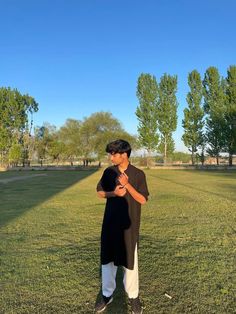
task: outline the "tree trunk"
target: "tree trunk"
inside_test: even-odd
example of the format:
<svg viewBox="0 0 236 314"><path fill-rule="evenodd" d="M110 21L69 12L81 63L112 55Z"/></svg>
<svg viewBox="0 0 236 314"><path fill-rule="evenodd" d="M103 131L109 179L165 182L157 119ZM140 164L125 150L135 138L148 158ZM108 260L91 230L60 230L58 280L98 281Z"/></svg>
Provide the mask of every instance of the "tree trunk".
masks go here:
<svg viewBox="0 0 236 314"><path fill-rule="evenodd" d="M146 166L149 170L150 158L150 152L148 149L147 154L146 162Z"/></svg>
<svg viewBox="0 0 236 314"><path fill-rule="evenodd" d="M217 165L219 165L219 155L216 156Z"/></svg>
<svg viewBox="0 0 236 314"><path fill-rule="evenodd" d="M167 142L165 138L164 149L164 165L166 165L167 161Z"/></svg>
<svg viewBox="0 0 236 314"><path fill-rule="evenodd" d="M192 146L192 151L191 155L192 165L196 164L195 163L194 158L194 151Z"/></svg>
<svg viewBox="0 0 236 314"><path fill-rule="evenodd" d="M232 166L233 164L233 157L231 153L229 153L229 166Z"/></svg>
<svg viewBox="0 0 236 314"><path fill-rule="evenodd" d="M202 150L201 157L201 163L203 167L205 160L204 152Z"/></svg>

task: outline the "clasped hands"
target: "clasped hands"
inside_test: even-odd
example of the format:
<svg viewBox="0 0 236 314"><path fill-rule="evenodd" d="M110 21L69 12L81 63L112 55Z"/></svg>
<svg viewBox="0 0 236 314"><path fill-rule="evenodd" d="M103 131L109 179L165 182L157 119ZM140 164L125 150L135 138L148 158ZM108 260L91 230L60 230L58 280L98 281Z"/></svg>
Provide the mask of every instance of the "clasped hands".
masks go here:
<svg viewBox="0 0 236 314"><path fill-rule="evenodd" d="M117 196L122 197L126 194L127 190L125 186L129 183L128 180L129 179L127 175L124 173L122 173L118 178L118 180L120 184L117 185L114 191L114 194Z"/></svg>

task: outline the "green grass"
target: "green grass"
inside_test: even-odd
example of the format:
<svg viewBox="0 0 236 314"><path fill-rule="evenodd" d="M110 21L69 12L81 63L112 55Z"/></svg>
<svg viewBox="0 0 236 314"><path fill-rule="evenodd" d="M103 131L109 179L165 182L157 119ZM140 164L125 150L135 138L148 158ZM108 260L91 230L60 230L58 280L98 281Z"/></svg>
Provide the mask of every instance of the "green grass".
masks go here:
<svg viewBox="0 0 236 314"><path fill-rule="evenodd" d="M4 184L1 180L16 176L35 175L39 172L12 172L0 173L0 313L9 314L44 313L67 314L76 313L93 313L94 304L100 293L100 276L99 253L100 233L104 207L104 201L96 197L95 188L102 171L76 171L60 172L46 171L44 176L9 182ZM236 313L236 172L167 170L147 170L146 173L151 196L148 203L143 207L141 229L139 257L140 281L140 293L145 305L145 313L181 313ZM122 288L122 274L120 269L117 280L117 288L114 301L105 313L122 314L129 313L127 299ZM171 295L172 299L166 298L165 293Z"/></svg>

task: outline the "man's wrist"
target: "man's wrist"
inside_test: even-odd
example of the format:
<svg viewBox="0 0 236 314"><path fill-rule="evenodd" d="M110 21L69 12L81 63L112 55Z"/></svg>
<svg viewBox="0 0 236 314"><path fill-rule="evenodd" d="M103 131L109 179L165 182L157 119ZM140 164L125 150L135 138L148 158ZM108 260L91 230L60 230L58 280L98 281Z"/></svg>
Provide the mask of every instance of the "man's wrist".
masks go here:
<svg viewBox="0 0 236 314"><path fill-rule="evenodd" d="M129 186L129 182L128 182L124 185L123 186L124 188L128 188L126 187Z"/></svg>

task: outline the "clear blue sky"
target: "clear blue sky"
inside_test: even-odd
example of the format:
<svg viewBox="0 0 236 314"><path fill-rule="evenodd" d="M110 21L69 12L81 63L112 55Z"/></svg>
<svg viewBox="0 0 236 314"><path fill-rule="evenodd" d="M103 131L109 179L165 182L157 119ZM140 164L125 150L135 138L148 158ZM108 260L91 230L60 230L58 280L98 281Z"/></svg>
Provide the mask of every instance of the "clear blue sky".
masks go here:
<svg viewBox="0 0 236 314"><path fill-rule="evenodd" d="M41 125L46 121L59 127L64 124L67 118L82 119L97 111L109 111L122 122L124 129L133 134L137 133L137 121L135 112L138 102L136 95L136 87L138 76L142 73L149 73L155 75L158 81L164 73L178 76L178 127L174 135L177 151L186 149L181 141L183 110L186 106L186 95L188 91L187 78L189 72L196 68L202 75L209 66L216 66L222 76L226 76L228 66L236 64L236 0L89 0L0 0L1 15L0 20L0 86L16 88L22 93L27 93L33 96L39 104L39 110L34 117L34 125Z"/></svg>

